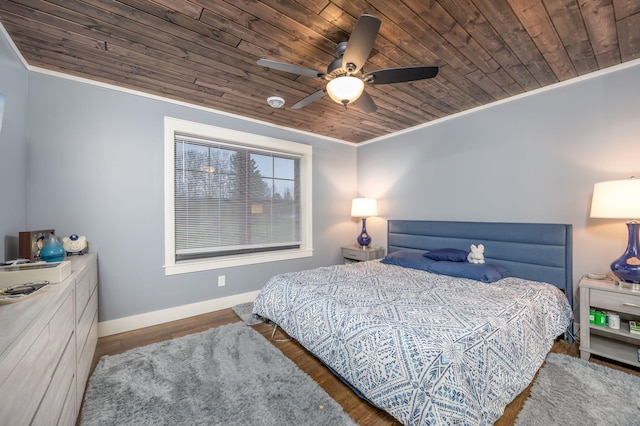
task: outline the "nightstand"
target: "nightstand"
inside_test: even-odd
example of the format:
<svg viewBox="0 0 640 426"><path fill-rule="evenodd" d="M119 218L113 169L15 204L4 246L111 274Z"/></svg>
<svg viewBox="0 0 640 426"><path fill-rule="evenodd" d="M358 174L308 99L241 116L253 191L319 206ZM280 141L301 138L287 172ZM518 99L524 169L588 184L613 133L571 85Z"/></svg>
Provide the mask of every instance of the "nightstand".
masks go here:
<svg viewBox="0 0 640 426"><path fill-rule="evenodd" d="M640 354L640 334L632 334L629 330L629 320L640 321L640 292L619 286L616 282L605 280L596 280L583 277L579 283L580 289L580 353L582 359L589 359L591 354L601 356L640 368L639 358ZM611 313L617 313L620 317L620 329L614 329L607 326L601 326L589 323L589 312L590 308Z"/></svg>
<svg viewBox="0 0 640 426"><path fill-rule="evenodd" d="M343 246L342 249L343 264L365 261L383 258L384 256L384 248L381 247L377 248L372 248L368 247L364 249L358 246Z"/></svg>

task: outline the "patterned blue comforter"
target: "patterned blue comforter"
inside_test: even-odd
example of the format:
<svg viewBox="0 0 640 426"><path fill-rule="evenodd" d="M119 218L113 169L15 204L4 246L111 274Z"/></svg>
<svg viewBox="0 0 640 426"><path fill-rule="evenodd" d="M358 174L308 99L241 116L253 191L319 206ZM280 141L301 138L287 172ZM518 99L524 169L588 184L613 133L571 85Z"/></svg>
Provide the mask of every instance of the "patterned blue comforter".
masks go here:
<svg viewBox="0 0 640 426"><path fill-rule="evenodd" d="M273 321L361 392L367 399L407 425L432 425L439 424L476 425L493 424L502 414L506 405L528 386L552 345L555 337L563 333L571 323L572 311L564 294L552 285L515 278L508 278L489 284L369 261L355 264L326 267L279 275L270 279L254 303L253 312Z"/></svg>

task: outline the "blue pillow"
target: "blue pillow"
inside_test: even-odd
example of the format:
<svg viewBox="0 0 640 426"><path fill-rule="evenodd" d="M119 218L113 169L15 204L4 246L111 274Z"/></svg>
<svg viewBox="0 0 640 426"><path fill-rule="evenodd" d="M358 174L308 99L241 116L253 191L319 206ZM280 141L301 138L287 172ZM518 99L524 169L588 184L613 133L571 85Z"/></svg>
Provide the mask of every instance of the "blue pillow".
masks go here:
<svg viewBox="0 0 640 426"><path fill-rule="evenodd" d="M438 249L432 250L424 254L425 257L438 261L442 261L463 262L467 260L468 251L458 249L450 248L442 248Z"/></svg>
<svg viewBox="0 0 640 426"><path fill-rule="evenodd" d="M380 263L400 266L427 271L431 264L435 263L435 261L423 256L424 252L417 250L400 250L388 254Z"/></svg>
<svg viewBox="0 0 640 426"><path fill-rule="evenodd" d="M429 272L463 278L467 278L488 283L494 282L502 278L510 276L508 269L500 265L484 264L475 264L464 262L439 261L430 265L428 269Z"/></svg>

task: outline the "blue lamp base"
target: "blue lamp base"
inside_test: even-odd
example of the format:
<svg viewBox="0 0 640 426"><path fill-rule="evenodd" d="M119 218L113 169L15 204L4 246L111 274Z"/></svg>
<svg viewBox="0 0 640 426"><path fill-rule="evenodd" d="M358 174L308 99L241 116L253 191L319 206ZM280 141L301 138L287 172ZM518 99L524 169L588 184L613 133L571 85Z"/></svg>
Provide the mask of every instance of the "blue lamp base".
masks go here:
<svg viewBox="0 0 640 426"><path fill-rule="evenodd" d="M365 248L371 243L371 238L366 229L366 218L362 218L362 229L357 239L358 244L362 247Z"/></svg>
<svg viewBox="0 0 640 426"><path fill-rule="evenodd" d="M640 223L633 221L627 223L628 231L628 244L625 252L611 264L611 270L621 281L634 284L640 284L640 242L639 237Z"/></svg>

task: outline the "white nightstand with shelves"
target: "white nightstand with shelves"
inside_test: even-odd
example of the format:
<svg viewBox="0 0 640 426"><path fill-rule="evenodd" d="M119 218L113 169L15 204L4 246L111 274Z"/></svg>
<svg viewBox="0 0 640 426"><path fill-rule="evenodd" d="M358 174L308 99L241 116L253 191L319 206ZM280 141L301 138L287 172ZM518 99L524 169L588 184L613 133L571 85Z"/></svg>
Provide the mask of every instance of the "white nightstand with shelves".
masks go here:
<svg viewBox="0 0 640 426"><path fill-rule="evenodd" d="M359 246L354 245L352 246L343 246L342 251L343 263L345 264L365 261L383 258L385 250L381 247L372 247L362 248Z"/></svg>
<svg viewBox="0 0 640 426"><path fill-rule="evenodd" d="M580 282L580 353L582 359L589 359L591 354L600 356L637 367L640 367L638 360L640 345L640 334L632 334L629 330L629 320L640 321L640 292L622 287L613 281L605 280L596 280L583 277ZM589 322L589 308L620 314L620 329L613 329L607 326L599 326Z"/></svg>

